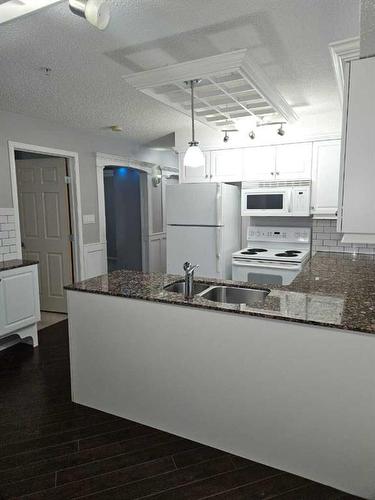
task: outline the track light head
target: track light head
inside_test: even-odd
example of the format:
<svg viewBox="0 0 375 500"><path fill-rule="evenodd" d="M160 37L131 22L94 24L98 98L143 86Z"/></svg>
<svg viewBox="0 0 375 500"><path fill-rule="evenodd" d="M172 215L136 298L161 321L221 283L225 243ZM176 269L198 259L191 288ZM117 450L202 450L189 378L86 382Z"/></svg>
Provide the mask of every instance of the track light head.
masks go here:
<svg viewBox="0 0 375 500"><path fill-rule="evenodd" d="M256 136L255 137L255 133L252 129L252 131L250 131L248 135L250 136L248 137L252 140L254 140Z"/></svg>
<svg viewBox="0 0 375 500"><path fill-rule="evenodd" d="M69 6L71 11L75 14L86 19L90 24L101 30L105 30L108 25L110 20L110 14L109 5L107 0L69 0Z"/></svg>
<svg viewBox="0 0 375 500"><path fill-rule="evenodd" d="M226 131L223 139L224 143L227 143L229 140L229 136L227 132Z"/></svg>
<svg viewBox="0 0 375 500"><path fill-rule="evenodd" d="M285 130L283 128L283 124L281 124L279 128L277 130L277 134L281 136L284 136L285 134Z"/></svg>

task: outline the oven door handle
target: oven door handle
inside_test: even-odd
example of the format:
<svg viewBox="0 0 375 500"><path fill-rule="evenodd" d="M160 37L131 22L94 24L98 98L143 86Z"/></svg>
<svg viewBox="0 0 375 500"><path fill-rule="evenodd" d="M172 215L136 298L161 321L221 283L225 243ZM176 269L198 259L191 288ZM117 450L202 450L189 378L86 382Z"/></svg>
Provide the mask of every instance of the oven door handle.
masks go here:
<svg viewBox="0 0 375 500"><path fill-rule="evenodd" d="M298 269L299 265L300 264L287 263L289 264L273 264L268 262L262 261L242 262L244 261L233 260L232 265L240 267L260 267L276 269L285 270L294 270Z"/></svg>

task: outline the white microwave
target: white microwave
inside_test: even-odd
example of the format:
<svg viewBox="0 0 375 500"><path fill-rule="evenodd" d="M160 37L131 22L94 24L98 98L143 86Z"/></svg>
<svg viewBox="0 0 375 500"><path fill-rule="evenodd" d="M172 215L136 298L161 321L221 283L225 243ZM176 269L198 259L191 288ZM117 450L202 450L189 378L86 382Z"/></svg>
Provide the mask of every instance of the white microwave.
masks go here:
<svg viewBox="0 0 375 500"><path fill-rule="evenodd" d="M267 185L262 187L262 184L243 183L241 193L241 212L242 216L310 216L310 181L289 182L277 182L273 185L270 183L263 183Z"/></svg>

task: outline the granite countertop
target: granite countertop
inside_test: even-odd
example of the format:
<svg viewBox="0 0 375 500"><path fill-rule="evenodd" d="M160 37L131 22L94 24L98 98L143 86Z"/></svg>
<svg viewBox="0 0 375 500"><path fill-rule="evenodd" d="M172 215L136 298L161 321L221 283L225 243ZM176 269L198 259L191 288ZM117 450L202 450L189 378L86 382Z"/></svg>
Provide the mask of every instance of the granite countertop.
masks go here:
<svg viewBox="0 0 375 500"><path fill-rule="evenodd" d="M1 261L0 262L0 272L27 266L38 264L38 261L19 259L13 259L15 260Z"/></svg>
<svg viewBox="0 0 375 500"><path fill-rule="evenodd" d="M373 256L318 252L305 264L301 272L290 285L262 287L255 284L230 281L197 279L194 281L212 284L228 284L250 288L267 288L271 290L264 303L253 306L218 303L196 296L192 299L185 299L183 295L165 291L165 286L176 281L183 281L183 276L152 273L146 273L122 270L74 284L65 288L72 290L174 304L236 313L319 325L375 335L375 260Z"/></svg>

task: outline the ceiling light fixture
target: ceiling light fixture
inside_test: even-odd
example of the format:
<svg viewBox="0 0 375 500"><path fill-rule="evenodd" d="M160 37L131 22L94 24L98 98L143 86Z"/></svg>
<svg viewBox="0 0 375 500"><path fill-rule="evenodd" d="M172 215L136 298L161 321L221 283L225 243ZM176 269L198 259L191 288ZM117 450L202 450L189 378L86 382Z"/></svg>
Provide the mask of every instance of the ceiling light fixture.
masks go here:
<svg viewBox="0 0 375 500"><path fill-rule="evenodd" d="M230 137L228 134L232 132L238 132L238 130L236 129L222 129L222 133L223 131L225 135L224 134L223 142L226 143L229 141Z"/></svg>
<svg viewBox="0 0 375 500"><path fill-rule="evenodd" d="M253 130L248 133L250 134L248 134L250 139L253 140L254 140L256 136L254 131Z"/></svg>
<svg viewBox="0 0 375 500"><path fill-rule="evenodd" d="M86 19L90 24L101 30L105 30L108 25L110 20L110 11L109 6L107 0L69 0L69 6L71 11L75 14Z"/></svg>
<svg viewBox="0 0 375 500"><path fill-rule="evenodd" d="M284 136L286 132L284 128L282 127L287 123L284 121L282 122L259 122L255 125L258 127L269 126L275 125L279 125L279 127L277 130L277 134L281 136Z"/></svg>
<svg viewBox="0 0 375 500"><path fill-rule="evenodd" d="M285 130L283 128L283 124L281 124L277 131L277 134L281 136L284 136L285 134Z"/></svg>
<svg viewBox="0 0 375 500"><path fill-rule="evenodd" d="M199 142L195 140L195 134L194 111L194 85L200 82L197 79L195 80L186 81L185 84L189 85L191 90L191 110L192 132L192 139L189 143L189 147L186 152L184 158L184 166L194 168L205 167L205 159L204 155L199 147Z"/></svg>

